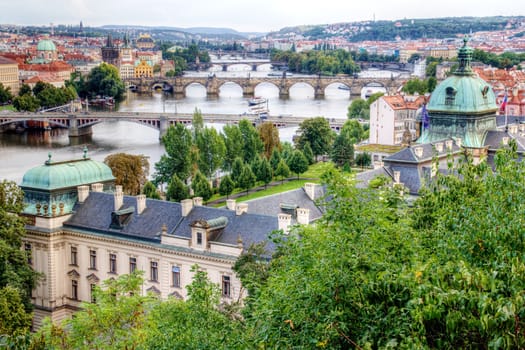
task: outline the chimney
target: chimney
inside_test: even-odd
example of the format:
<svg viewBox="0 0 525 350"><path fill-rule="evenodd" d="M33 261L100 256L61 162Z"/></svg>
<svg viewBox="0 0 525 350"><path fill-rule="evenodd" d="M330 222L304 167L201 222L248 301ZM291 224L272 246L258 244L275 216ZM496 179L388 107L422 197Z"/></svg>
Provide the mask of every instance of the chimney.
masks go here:
<svg viewBox="0 0 525 350"><path fill-rule="evenodd" d="M305 183L304 185L304 189L308 197L313 201L315 200L315 194L316 184L312 183Z"/></svg>
<svg viewBox="0 0 525 350"><path fill-rule="evenodd" d="M193 205L196 206L202 206L203 202L203 198L201 197L194 197L193 200Z"/></svg>
<svg viewBox="0 0 525 350"><path fill-rule="evenodd" d="M400 171L393 171L394 180L396 184L400 183Z"/></svg>
<svg viewBox="0 0 525 350"><path fill-rule="evenodd" d="M439 153L443 152L443 143L441 142L439 142L434 145L437 152Z"/></svg>
<svg viewBox="0 0 525 350"><path fill-rule="evenodd" d="M278 216L278 228L279 230L283 230L284 233L287 234L289 233L289 228L291 224L291 215L289 214L279 213Z"/></svg>
<svg viewBox="0 0 525 350"><path fill-rule="evenodd" d="M101 183L95 183L91 185L91 190L94 192L103 192L103 184Z"/></svg>
<svg viewBox="0 0 525 350"><path fill-rule="evenodd" d="M297 222L300 224L305 225L309 224L309 214L310 210L306 208L297 208L296 211L297 218Z"/></svg>
<svg viewBox="0 0 525 350"><path fill-rule="evenodd" d="M116 211L120 209L123 204L123 197L122 186L118 185L115 187L114 198L114 210Z"/></svg>
<svg viewBox="0 0 525 350"><path fill-rule="evenodd" d="M453 141L451 140L447 140L445 141L446 149L449 151L451 151L453 146Z"/></svg>
<svg viewBox="0 0 525 350"><path fill-rule="evenodd" d="M461 148L462 146L462 140L461 138L457 138L456 141L456 145Z"/></svg>
<svg viewBox="0 0 525 350"><path fill-rule="evenodd" d="M421 147L414 147L413 150L414 148L415 155L419 158L421 158L423 155L423 148Z"/></svg>
<svg viewBox="0 0 525 350"><path fill-rule="evenodd" d="M80 203L84 203L84 202L87 198L89 195L89 186L85 185L81 186L79 186L77 187L78 197L78 202Z"/></svg>
<svg viewBox="0 0 525 350"><path fill-rule="evenodd" d="M180 202L181 206L182 214L183 217L185 217L189 214L193 207L193 200L191 199L185 199Z"/></svg>
<svg viewBox="0 0 525 350"><path fill-rule="evenodd" d="M226 205L227 209L232 210L236 210L236 200L234 199L227 199L226 201Z"/></svg>
<svg viewBox="0 0 525 350"><path fill-rule="evenodd" d="M146 195L142 194L136 196L137 206L137 213L140 214L146 209Z"/></svg>
<svg viewBox="0 0 525 350"><path fill-rule="evenodd" d="M509 141L509 137L507 136L506 136L502 138L502 144L504 145L508 145Z"/></svg>
<svg viewBox="0 0 525 350"><path fill-rule="evenodd" d="M236 206L236 215L238 216L244 213L247 213L248 209L248 204L243 202L244 203L238 203Z"/></svg>

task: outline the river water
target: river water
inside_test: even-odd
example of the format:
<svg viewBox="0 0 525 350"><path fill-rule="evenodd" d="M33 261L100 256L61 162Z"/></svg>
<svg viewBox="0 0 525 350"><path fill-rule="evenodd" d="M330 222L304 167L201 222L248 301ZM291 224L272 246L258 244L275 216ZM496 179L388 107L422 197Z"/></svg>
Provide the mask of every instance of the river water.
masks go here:
<svg viewBox="0 0 525 350"><path fill-rule="evenodd" d="M67 130L55 129L48 131L26 131L22 133L0 133L0 180L5 179L20 183L26 171L45 162L51 153L52 160L60 161L82 157L84 147L88 147L88 156L102 162L107 155L121 152L133 154L142 154L149 157L150 167L150 175L153 171L153 166L164 152L164 147L160 144L158 131L138 124L127 122L105 122L93 126L93 136L69 139ZM125 100L117 107L119 111L174 113L191 113L197 108L203 113L226 113L241 114L248 111L247 99L242 97L242 88L232 83L223 85L218 98L212 99L207 98L205 88L199 85L189 85L184 99L176 99L172 96L157 92L150 95L139 95L129 92ZM320 116L332 118L346 118L347 109L351 102L348 91L339 89L336 83L330 86L325 90L326 98L317 100L313 98L314 92L312 87L304 84L297 84L291 88L289 100L279 100L277 87L270 84L260 84L255 91L255 95L268 98L268 106L271 115ZM233 66L229 72L216 72L217 75L244 76L248 74L255 75L268 75L269 65L256 72L250 72L248 66ZM280 128L280 136L282 141L291 141L297 128ZM207 72L194 72L188 74L210 74ZM220 129L222 125L211 125Z"/></svg>

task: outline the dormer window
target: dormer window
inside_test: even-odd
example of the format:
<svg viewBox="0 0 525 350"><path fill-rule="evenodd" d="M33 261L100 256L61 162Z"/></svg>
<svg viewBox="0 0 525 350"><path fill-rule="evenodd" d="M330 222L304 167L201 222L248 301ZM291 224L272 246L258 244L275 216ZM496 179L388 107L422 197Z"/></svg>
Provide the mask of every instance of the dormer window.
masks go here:
<svg viewBox="0 0 525 350"><path fill-rule="evenodd" d="M454 104L455 98L457 91L454 87L448 87L446 88L445 105L450 106L451 106Z"/></svg>

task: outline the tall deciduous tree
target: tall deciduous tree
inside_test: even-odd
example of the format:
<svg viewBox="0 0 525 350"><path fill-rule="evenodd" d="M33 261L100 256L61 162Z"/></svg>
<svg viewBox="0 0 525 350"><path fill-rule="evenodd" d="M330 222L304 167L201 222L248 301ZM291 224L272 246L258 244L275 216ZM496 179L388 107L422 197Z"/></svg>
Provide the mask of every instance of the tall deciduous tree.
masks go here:
<svg viewBox="0 0 525 350"><path fill-rule="evenodd" d="M275 169L274 176L277 177L281 177L281 182L284 183L284 179L289 176L290 172L290 170L284 159L281 159L278 165L276 171Z"/></svg>
<svg viewBox="0 0 525 350"><path fill-rule="evenodd" d="M36 285L38 276L32 269L28 262L30 258L22 248L22 238L25 233L25 221L20 215L23 209L23 192L15 183L4 180L0 184L0 302L0 332L7 335L14 335L27 332L31 325L32 315L31 292Z"/></svg>
<svg viewBox="0 0 525 350"><path fill-rule="evenodd" d="M279 151L276 149L274 149L270 158L270 164L272 168L273 171L275 171L281 159L281 155Z"/></svg>
<svg viewBox="0 0 525 350"><path fill-rule="evenodd" d="M198 163L199 169L206 177L211 178L214 173L218 170L220 166L224 163L225 147L223 139L215 129L206 127L197 134L196 145L199 151L199 156Z"/></svg>
<svg viewBox="0 0 525 350"><path fill-rule="evenodd" d="M243 148L243 156L244 162L250 164L263 150L263 143L261 140L257 131L249 121L244 119L239 122L239 128L241 132L242 136Z"/></svg>
<svg viewBox="0 0 525 350"><path fill-rule="evenodd" d="M149 164L148 157L143 155L135 155L122 153L118 153L107 156L104 160L104 163L110 167L114 176L115 176L117 185L122 185L124 194L136 195L140 193L142 188L146 182L149 174Z"/></svg>
<svg viewBox="0 0 525 350"><path fill-rule="evenodd" d="M86 83L86 89L90 97L101 96L109 96L117 99L121 99L125 91L125 87L119 75L118 69L114 66L106 63L103 63L92 69L88 76Z"/></svg>
<svg viewBox="0 0 525 350"><path fill-rule="evenodd" d="M235 184L229 175L226 175L222 177L219 187L219 193L224 196L228 198L235 188Z"/></svg>
<svg viewBox="0 0 525 350"><path fill-rule="evenodd" d="M192 181L191 187L192 187L195 196L198 196L203 198L204 202L206 202L211 198L212 194L212 190L210 185L208 181L204 175L199 171L198 170Z"/></svg>
<svg viewBox="0 0 525 350"><path fill-rule="evenodd" d="M308 170L308 162L301 151L297 150L295 150L292 154L290 158L288 159L287 164L291 172L298 174L297 175L298 180L300 175Z"/></svg>
<svg viewBox="0 0 525 350"><path fill-rule="evenodd" d="M262 158L260 163L259 164L256 175L257 180L263 182L266 188L268 184L272 181L273 176L273 172L270 163L266 158Z"/></svg>
<svg viewBox="0 0 525 350"><path fill-rule="evenodd" d="M176 174L174 174L168 186L166 194L166 199L170 201L180 202L184 199L189 198L189 190L187 186L178 178Z"/></svg>
<svg viewBox="0 0 525 350"><path fill-rule="evenodd" d="M179 123L174 126L169 127L166 134L162 138L162 142L164 143L166 154L161 156L159 162L155 163L155 171L154 178L156 184L168 183L173 175L176 174L179 178L183 180L187 179L190 173L191 165L191 150L193 142L191 133L183 124Z"/></svg>
<svg viewBox="0 0 525 350"><path fill-rule="evenodd" d="M274 148L281 149L279 133L277 127L270 122L266 122L258 125L258 130L261 141L262 140L264 147L264 155L266 159L270 158Z"/></svg>
<svg viewBox="0 0 525 350"><path fill-rule="evenodd" d="M242 170L238 180L238 186L242 189L246 190L246 194L248 194L249 189L253 187L255 185L256 179L256 178L250 167L251 166L245 165Z"/></svg>
<svg viewBox="0 0 525 350"><path fill-rule="evenodd" d="M296 149L302 150L307 141L310 145L313 153L315 157L328 153L331 147L335 134L330 127L328 120L322 117L318 117L305 120L300 124L299 129L300 136L296 142Z"/></svg>
<svg viewBox="0 0 525 350"><path fill-rule="evenodd" d="M235 159L232 166L231 175L231 179L237 184L238 184L239 178L241 173L244 166L244 163L242 159L238 157L238 158Z"/></svg>
<svg viewBox="0 0 525 350"><path fill-rule="evenodd" d="M369 107L368 102L360 98L356 98L358 99L354 99L348 108L348 112L347 114L348 118L353 119L351 118L369 119L370 115L369 114Z"/></svg>
<svg viewBox="0 0 525 350"><path fill-rule="evenodd" d="M161 198L159 193L156 187L152 182L148 181L147 180L142 189L142 193L148 198L155 199L159 199Z"/></svg>
<svg viewBox="0 0 525 350"><path fill-rule="evenodd" d="M242 139L242 133L237 125L225 125L223 128L223 132L222 136L224 141L226 150L225 151L224 163L223 166L224 170L231 170L234 161L238 156L243 160L244 146Z"/></svg>
<svg viewBox="0 0 525 350"><path fill-rule="evenodd" d="M13 99L13 96L11 92L10 87L5 87L1 82L0 85L0 104L4 104Z"/></svg>

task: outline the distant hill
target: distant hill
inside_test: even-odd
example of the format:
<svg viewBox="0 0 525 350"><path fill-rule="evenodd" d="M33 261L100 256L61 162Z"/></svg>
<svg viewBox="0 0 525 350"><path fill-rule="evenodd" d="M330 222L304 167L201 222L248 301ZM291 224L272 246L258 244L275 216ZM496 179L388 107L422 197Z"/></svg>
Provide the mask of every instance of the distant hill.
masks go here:
<svg viewBox="0 0 525 350"><path fill-rule="evenodd" d="M111 30L125 30L146 31L152 34L155 39L169 40L171 36L171 40L192 39L215 38L227 40L230 39L234 40L245 39L255 36L261 36L266 33L242 33L230 28L198 27L185 28L164 26L153 27L149 26L125 25L105 25L100 28Z"/></svg>
<svg viewBox="0 0 525 350"><path fill-rule="evenodd" d="M448 38L479 31L493 31L513 28L517 28L525 23L525 17L521 16L510 17L506 16L496 16L492 17L461 17L418 19L404 19L389 21L373 21L355 22L288 27L268 34L273 37L288 36L292 33L303 36L308 39L322 39L338 36L354 42L371 40L372 41L393 41L397 38L406 39L437 38Z"/></svg>

